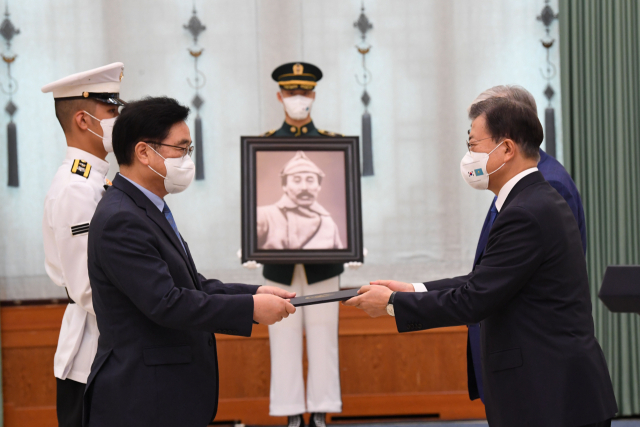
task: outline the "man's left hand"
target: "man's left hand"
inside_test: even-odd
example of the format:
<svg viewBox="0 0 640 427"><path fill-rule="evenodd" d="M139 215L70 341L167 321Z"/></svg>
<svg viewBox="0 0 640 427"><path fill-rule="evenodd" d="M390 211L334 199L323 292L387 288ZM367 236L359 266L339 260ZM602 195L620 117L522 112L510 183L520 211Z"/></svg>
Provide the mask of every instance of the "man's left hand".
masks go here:
<svg viewBox="0 0 640 427"><path fill-rule="evenodd" d="M344 302L345 305L352 306L363 310L372 317L378 317L387 314L386 307L392 292L389 288L383 286L371 285L360 287L359 295Z"/></svg>
<svg viewBox="0 0 640 427"><path fill-rule="evenodd" d="M277 296L284 299L290 299L296 296L296 292L289 292L274 286L260 286L255 294L269 294Z"/></svg>

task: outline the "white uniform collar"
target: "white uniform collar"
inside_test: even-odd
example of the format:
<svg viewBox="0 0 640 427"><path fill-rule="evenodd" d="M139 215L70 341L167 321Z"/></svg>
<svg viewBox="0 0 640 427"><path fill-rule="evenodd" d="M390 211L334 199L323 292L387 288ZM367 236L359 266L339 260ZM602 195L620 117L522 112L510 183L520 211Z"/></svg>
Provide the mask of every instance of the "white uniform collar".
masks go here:
<svg viewBox="0 0 640 427"><path fill-rule="evenodd" d="M75 147L67 147L66 155L65 158L73 160L76 159L82 160L86 162L91 165L93 172L94 170L97 172L104 178L107 174L109 170L109 163L104 160L99 158L94 155Z"/></svg>
<svg viewBox="0 0 640 427"><path fill-rule="evenodd" d="M525 170L516 175L509 180L501 189L498 194L495 205L498 212L500 211L508 196L511 191L514 187L521 179L530 174L539 170L536 166Z"/></svg>

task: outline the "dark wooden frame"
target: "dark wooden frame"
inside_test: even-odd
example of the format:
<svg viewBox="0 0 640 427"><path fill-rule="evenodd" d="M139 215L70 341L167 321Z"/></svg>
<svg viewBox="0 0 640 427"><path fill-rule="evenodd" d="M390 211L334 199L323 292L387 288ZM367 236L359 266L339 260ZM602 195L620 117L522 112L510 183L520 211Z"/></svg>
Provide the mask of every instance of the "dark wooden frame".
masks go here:
<svg viewBox="0 0 640 427"><path fill-rule="evenodd" d="M309 138L241 137L242 229L242 263L251 260L263 263L279 263L283 264L300 263L308 264L331 263L341 263L353 261L363 262L362 224L361 207L359 137L315 137ZM343 151L345 160L345 178L347 205L347 227L348 245L346 249L312 250L266 250L257 248L256 213L257 204L256 191L256 152L261 151L299 151Z"/></svg>

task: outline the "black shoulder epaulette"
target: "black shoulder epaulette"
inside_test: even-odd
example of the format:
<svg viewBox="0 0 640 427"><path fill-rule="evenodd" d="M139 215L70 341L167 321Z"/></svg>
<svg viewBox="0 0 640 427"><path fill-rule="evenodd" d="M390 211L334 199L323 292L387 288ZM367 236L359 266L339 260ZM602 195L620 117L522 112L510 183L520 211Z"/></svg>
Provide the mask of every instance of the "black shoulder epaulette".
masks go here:
<svg viewBox="0 0 640 427"><path fill-rule="evenodd" d="M87 162L83 160L75 159L72 164L71 173L73 173L85 177L83 178L88 178L91 170L91 165L87 163Z"/></svg>
<svg viewBox="0 0 640 427"><path fill-rule="evenodd" d="M317 129L320 134L325 136L336 137L340 137L344 136L344 135L337 133L332 132L320 129Z"/></svg>
<svg viewBox="0 0 640 427"><path fill-rule="evenodd" d="M276 131L275 128L274 130L270 130L261 135L263 137L268 137L273 135Z"/></svg>

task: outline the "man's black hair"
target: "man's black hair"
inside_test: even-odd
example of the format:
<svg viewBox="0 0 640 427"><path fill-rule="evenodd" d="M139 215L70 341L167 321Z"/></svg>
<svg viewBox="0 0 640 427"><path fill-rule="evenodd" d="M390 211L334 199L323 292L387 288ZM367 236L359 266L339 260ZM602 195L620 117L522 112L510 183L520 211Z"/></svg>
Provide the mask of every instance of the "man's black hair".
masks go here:
<svg viewBox="0 0 640 427"><path fill-rule="evenodd" d="M65 134L69 134L72 128L73 118L78 111L86 111L94 116L95 114L98 101L91 99L69 99L61 98L59 99L55 99L55 110L56 116Z"/></svg>
<svg viewBox="0 0 640 427"><path fill-rule="evenodd" d="M539 149L544 137L543 129L536 112L526 104L501 97L495 97L477 103L471 106L469 113L469 117L472 121L484 114L487 127L493 139L497 143L506 138L510 139L517 143L525 158L539 159Z"/></svg>
<svg viewBox="0 0 640 427"><path fill-rule="evenodd" d="M143 141L154 143L162 143L167 137L172 126L186 120L189 114L189 108L178 103L175 99L166 97L148 97L140 100L128 103L122 110L114 125L112 139L114 153L120 166L132 165L135 147L138 142Z"/></svg>

